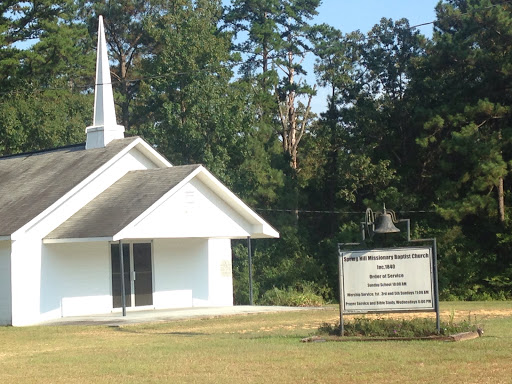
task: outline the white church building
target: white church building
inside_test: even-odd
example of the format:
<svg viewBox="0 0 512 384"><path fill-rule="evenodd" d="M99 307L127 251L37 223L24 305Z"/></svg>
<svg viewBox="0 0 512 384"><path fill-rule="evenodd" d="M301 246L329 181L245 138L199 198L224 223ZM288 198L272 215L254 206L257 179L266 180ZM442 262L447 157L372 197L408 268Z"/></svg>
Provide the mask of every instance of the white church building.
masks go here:
<svg viewBox="0 0 512 384"><path fill-rule="evenodd" d="M201 165L174 166L140 137L124 138L124 127L117 125L103 23L100 15L99 25L94 113L93 125L86 128L86 143L38 152L0 157L0 325L30 325L61 317L106 313L122 310L196 307L233 306L233 299L231 239L252 238L276 238L280 235Z"/></svg>

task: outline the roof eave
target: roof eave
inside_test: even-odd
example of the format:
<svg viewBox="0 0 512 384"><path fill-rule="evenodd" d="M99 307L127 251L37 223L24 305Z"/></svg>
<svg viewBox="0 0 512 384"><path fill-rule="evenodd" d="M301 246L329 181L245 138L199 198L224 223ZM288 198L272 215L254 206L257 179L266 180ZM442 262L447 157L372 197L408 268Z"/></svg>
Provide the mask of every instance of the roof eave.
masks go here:
<svg viewBox="0 0 512 384"><path fill-rule="evenodd" d="M255 231L251 236L251 238L279 238L280 236L279 232L277 232L274 228L269 225L265 223L266 224L260 225L258 225L254 227Z"/></svg>
<svg viewBox="0 0 512 384"><path fill-rule="evenodd" d="M86 238L47 238L43 239L43 243L46 244L52 244L73 243L94 242L109 241L113 241L113 237L88 237Z"/></svg>
<svg viewBox="0 0 512 384"><path fill-rule="evenodd" d="M202 167L200 175L204 175L204 178L200 179L204 182L224 199L237 212L248 221L252 221L255 231L251 235L251 237L272 238L279 238L279 232L276 230L237 196L212 175L206 168Z"/></svg>
<svg viewBox="0 0 512 384"><path fill-rule="evenodd" d="M143 139L139 137L136 141L137 149L145 155L157 165L162 168L172 167L172 164L162 155L155 149L150 145Z"/></svg>
<svg viewBox="0 0 512 384"><path fill-rule="evenodd" d="M111 236L105 237L78 238L60 239L44 239L44 243L48 244L53 243L87 242L94 241L116 241L131 238L131 229L156 209L171 196L198 175L204 175L199 179L203 182L207 181L207 185L234 209L240 215L250 222L251 226L251 231L245 236L241 237L240 234L231 236L225 235L226 238L243 238L250 237L254 239L273 238L280 238L279 232L277 231L251 209L240 199L219 181L209 172L203 166L199 166L165 194L156 202L123 228ZM165 237L169 239L175 237Z"/></svg>

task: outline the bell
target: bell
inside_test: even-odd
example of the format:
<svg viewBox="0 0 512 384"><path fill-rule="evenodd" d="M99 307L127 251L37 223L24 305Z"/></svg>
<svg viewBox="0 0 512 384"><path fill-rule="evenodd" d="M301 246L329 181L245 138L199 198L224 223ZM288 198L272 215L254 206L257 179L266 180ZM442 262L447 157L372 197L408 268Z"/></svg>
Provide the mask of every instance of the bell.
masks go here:
<svg viewBox="0 0 512 384"><path fill-rule="evenodd" d="M379 233L393 233L400 232L400 230L394 225L391 214L386 212L385 208L383 213L381 214L376 217L375 222L375 228L372 232Z"/></svg>

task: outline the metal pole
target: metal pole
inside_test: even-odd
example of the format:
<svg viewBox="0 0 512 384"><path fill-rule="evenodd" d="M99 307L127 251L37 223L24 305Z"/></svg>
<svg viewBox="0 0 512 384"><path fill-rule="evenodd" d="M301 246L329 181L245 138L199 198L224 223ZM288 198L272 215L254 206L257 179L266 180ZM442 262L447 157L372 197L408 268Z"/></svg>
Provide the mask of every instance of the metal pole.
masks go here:
<svg viewBox="0 0 512 384"><path fill-rule="evenodd" d="M404 222L406 223L407 237L407 241L410 242L411 242L410 225L410 219L401 219L397 221L400 222Z"/></svg>
<svg viewBox="0 0 512 384"><path fill-rule="evenodd" d="M121 280L121 289L122 309L122 315L126 317L126 297L125 290L124 269L124 260L123 249L123 245L121 240L119 240L119 247L120 251L119 252L120 256Z"/></svg>
<svg viewBox="0 0 512 384"><path fill-rule="evenodd" d="M344 327L343 308L343 304L344 302L343 297L342 280L343 280L341 260L342 255L339 255L338 258L339 264L338 262L339 272L339 288L340 316L340 337L344 336Z"/></svg>
<svg viewBox="0 0 512 384"><path fill-rule="evenodd" d="M248 254L249 274L249 303L252 307L253 303L253 290L252 273L253 275L252 268L252 258L251 243L251 239L249 235L247 238L248 250Z"/></svg>
<svg viewBox="0 0 512 384"><path fill-rule="evenodd" d="M434 293L436 316L436 321L437 333L440 334L440 320L439 297L438 277L437 264L437 243L436 238L433 238L433 261L434 283Z"/></svg>

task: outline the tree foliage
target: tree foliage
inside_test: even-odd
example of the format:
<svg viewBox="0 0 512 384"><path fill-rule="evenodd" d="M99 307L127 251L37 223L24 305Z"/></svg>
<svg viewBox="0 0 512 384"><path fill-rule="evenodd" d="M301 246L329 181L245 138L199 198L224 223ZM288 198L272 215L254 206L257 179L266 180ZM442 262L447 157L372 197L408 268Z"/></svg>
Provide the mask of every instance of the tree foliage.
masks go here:
<svg viewBox="0 0 512 384"><path fill-rule="evenodd" d="M86 104L93 101L88 93L94 78L94 56L92 50L92 40L86 32L86 28L75 20L76 6L72 1L49 2L45 1L31 2L16 2L6 1L0 7L0 153L8 154L63 145L82 141L85 124L91 121L92 114Z"/></svg>
<svg viewBox="0 0 512 384"><path fill-rule="evenodd" d="M0 154L8 154L80 142L91 119L97 15L104 15L119 118L130 134L140 134L175 164L202 163L275 226L281 234L281 239L253 241L256 301L268 292L314 292L332 300L337 283L336 243L359 241L364 208L380 209L383 203L413 219L413 233L422 237L438 236L440 279L443 298L510 298L512 285L510 197L512 156L512 4L496 0L442 0L438 5L433 37L427 40L405 20L382 19L366 35L358 31L340 31L328 25L312 25L321 0L233 0L227 5L219 0L127 0L117 1L73 0L22 2L5 1L0 4ZM237 304L248 299L245 242L234 246L234 273ZM306 76L303 60L314 55L317 85L328 90L327 107L316 116L309 108L316 87Z"/></svg>
<svg viewBox="0 0 512 384"><path fill-rule="evenodd" d="M288 0L284 1L270 0L234 0L224 19L226 24L235 34L245 33L246 38L233 46L248 58L241 67L241 71L246 79L255 79L259 87L260 98L265 101L262 115L268 114L275 117L277 124L272 124L280 139L284 153L288 156L291 168L296 171L299 167L298 160L298 152L299 144L308 126L311 100L315 91L312 87L298 77L306 74L302 63L310 48L308 43L309 21L316 13L321 0ZM299 99L305 96L307 101L305 105Z"/></svg>
<svg viewBox="0 0 512 384"><path fill-rule="evenodd" d="M456 225L458 235L451 240L462 244L468 255L462 262L477 258L478 270L466 280L467 291L485 291L496 276L508 276L511 261L506 241L500 241L510 228L508 213L510 204L510 197L506 192L510 190L511 140L511 102L510 91L512 79L510 69L512 28L512 8L510 4L495 1L481 0L477 1L449 1L438 5L436 9L438 17L435 25L434 38L428 49L430 54L418 64L418 77L412 86L422 93L420 101L430 107L424 121L424 130L417 140L418 144L426 150L423 173L429 175L434 205L446 224Z"/></svg>

